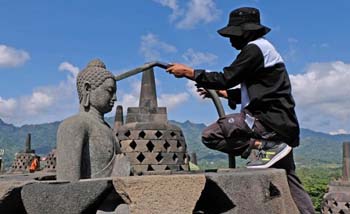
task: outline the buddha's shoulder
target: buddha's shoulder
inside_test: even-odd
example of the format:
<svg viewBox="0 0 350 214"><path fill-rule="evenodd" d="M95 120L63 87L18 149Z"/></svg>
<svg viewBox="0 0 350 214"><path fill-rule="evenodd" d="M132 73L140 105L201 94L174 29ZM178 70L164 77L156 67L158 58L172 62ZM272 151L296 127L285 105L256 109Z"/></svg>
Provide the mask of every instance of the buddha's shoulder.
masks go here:
<svg viewBox="0 0 350 214"><path fill-rule="evenodd" d="M90 118L89 118L84 115L80 114L76 114L63 120L59 126L59 129L76 128L80 128L78 129L84 128L88 128L91 123Z"/></svg>

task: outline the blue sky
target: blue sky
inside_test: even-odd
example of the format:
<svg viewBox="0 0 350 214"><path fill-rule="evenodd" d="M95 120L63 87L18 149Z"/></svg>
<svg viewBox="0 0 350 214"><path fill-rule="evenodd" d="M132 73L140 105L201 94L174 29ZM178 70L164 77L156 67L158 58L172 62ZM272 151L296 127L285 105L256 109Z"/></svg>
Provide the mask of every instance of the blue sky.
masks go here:
<svg viewBox="0 0 350 214"><path fill-rule="evenodd" d="M280 1L247 0L243 1L205 0L164 0L94 1L90 0L62 1L32 1L0 0L0 118L6 122L18 125L49 122L61 120L77 112L78 106L75 88L75 76L91 59L98 58L102 59L110 71L117 74L152 60L186 63L194 67L220 71L223 67L228 65L235 59L237 52L231 48L228 40L218 35L215 31L227 24L229 11L241 6L251 6L260 8L262 23L273 30L266 36L275 46L285 60L293 86L293 91L297 106L297 113L302 127L330 133L350 133L350 99L348 98L350 90L350 46L349 39L350 2L345 0L325 1L308 0ZM212 104L208 101L203 101L193 93L193 86L187 79L176 79L158 68L156 73L159 104L168 107L169 118L180 121L190 120L194 122L209 123L216 119L216 113ZM137 105L140 82L140 75L118 83L117 104L123 104L124 108Z"/></svg>

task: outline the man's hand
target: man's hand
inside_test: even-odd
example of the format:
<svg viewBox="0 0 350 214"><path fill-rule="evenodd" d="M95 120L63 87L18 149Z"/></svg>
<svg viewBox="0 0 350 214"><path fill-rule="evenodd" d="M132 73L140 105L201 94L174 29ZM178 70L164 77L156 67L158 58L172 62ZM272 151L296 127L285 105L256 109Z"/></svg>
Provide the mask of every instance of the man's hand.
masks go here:
<svg viewBox="0 0 350 214"><path fill-rule="evenodd" d="M219 97L226 98L227 100L228 97L227 90L216 90L216 94L217 93Z"/></svg>
<svg viewBox="0 0 350 214"><path fill-rule="evenodd" d="M200 96L204 99L205 98L210 98L210 95L206 89L202 88L198 88L197 91ZM216 94L217 93L219 97L226 98L228 98L227 91L225 90L216 90Z"/></svg>
<svg viewBox="0 0 350 214"><path fill-rule="evenodd" d="M167 72L174 75L178 78L185 77L192 80L194 79L194 69L188 66L182 64L176 63L172 63L170 67L166 70Z"/></svg>

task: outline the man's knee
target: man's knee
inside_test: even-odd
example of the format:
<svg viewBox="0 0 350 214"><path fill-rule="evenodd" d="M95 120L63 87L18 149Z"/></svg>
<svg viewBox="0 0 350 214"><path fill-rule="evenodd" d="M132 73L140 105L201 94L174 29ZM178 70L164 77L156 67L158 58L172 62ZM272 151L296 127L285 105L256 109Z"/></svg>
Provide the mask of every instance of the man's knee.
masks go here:
<svg viewBox="0 0 350 214"><path fill-rule="evenodd" d="M209 142L213 140L220 140L224 139L221 128L220 127L217 123L213 123L207 127L202 131L202 140L208 141Z"/></svg>
<svg viewBox="0 0 350 214"><path fill-rule="evenodd" d="M202 141L205 140L209 139L212 132L212 131L209 127L209 126L205 128L204 129L202 132Z"/></svg>
<svg viewBox="0 0 350 214"><path fill-rule="evenodd" d="M203 136L202 137L202 142L207 148L215 150L219 150L219 148L222 143L221 141L223 140L216 139L212 139L206 138Z"/></svg>

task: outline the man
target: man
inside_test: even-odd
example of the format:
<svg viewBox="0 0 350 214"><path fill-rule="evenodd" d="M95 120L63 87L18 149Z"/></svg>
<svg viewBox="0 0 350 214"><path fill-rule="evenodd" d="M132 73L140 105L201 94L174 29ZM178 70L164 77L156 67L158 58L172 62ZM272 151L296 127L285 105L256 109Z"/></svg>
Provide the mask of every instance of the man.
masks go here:
<svg viewBox="0 0 350 214"><path fill-rule="evenodd" d="M230 108L236 109L236 104L241 104L241 113L233 114L221 118L216 122L209 126L203 131L202 140L207 147L246 158L250 155L252 149L259 149L257 159L248 163L247 168L265 168L272 167L285 169L293 198L301 213L314 213L313 207L310 198L303 189L299 180L295 174L295 166L293 158L292 147L299 146L299 126L294 109L295 105L291 92L290 81L282 58L271 43L262 37L271 30L260 23L260 17L259 10L252 8L240 8L231 12L228 25L217 32L222 36L229 38L232 46L236 49L241 51L231 65L224 68L222 72L208 72L204 70L195 70L185 65L175 63L166 70L177 77L185 77L196 82L197 86L209 89L216 89L220 96L228 98ZM200 90L200 94L206 96L206 93ZM240 84L240 88L232 88Z"/></svg>

